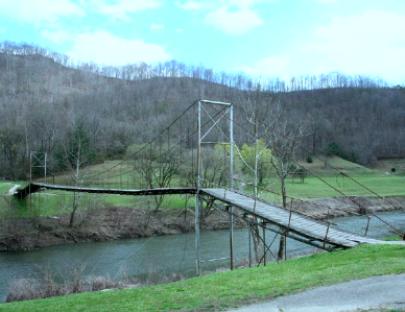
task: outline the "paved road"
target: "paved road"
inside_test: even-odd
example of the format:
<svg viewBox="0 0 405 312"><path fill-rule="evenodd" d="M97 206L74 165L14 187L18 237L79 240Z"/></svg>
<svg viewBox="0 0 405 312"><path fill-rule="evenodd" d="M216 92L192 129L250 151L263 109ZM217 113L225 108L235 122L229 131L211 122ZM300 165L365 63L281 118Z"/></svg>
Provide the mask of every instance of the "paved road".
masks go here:
<svg viewBox="0 0 405 312"><path fill-rule="evenodd" d="M330 312L341 311L354 311L358 309L367 309L380 307L399 308L405 309L405 274L399 275L391 275L375 277L338 284L330 286L317 288L309 290L296 294L277 298L268 302L250 305L228 312L269 312L273 311L294 312L311 312L326 311Z"/></svg>

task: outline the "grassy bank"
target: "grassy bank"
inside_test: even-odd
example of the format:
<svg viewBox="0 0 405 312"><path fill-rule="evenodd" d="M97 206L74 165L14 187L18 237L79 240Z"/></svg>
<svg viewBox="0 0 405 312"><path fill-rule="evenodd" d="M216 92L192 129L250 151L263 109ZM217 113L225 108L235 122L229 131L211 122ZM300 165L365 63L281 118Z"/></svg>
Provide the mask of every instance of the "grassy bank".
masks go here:
<svg viewBox="0 0 405 312"><path fill-rule="evenodd" d="M400 246L361 246L354 249L314 255L291 260L278 264L274 263L264 267L246 269L210 274L205 276L167 284L141 288L92 293L87 293L47 299L13 303L0 305L0 311L147 311L202 311L223 309L258 300L263 300L299 291L308 288L378 275L405 273L405 248Z"/></svg>

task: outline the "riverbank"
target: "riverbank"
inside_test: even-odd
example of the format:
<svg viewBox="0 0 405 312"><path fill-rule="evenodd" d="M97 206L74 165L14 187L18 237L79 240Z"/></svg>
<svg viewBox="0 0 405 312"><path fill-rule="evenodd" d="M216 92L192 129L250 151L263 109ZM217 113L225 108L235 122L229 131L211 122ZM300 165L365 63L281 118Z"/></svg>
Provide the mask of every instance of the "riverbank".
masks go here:
<svg viewBox="0 0 405 312"><path fill-rule="evenodd" d="M70 215L47 217L25 218L13 218L0 220L0 251L13 251L28 250L55 245L72 243L106 241L111 240L137 238L185 233L194 231L194 216L191 211L153 211L148 209L117 207L93 209L76 214L73 227L69 226ZM216 211L202 219L201 229L206 230L220 230L228 227L228 217L223 213Z"/></svg>
<svg viewBox="0 0 405 312"><path fill-rule="evenodd" d="M386 196L382 199L376 197L360 196L349 196L347 197L334 197L311 199L295 201L292 202L292 209L299 212L317 219L324 219L336 217L341 217L360 214L364 214L362 208L366 209L366 214L371 214L381 212L400 210L405 210L405 196Z"/></svg>
<svg viewBox="0 0 405 312"><path fill-rule="evenodd" d="M78 212L73 227L69 226L69 215L36 217L32 218L5 218L0 221L0 251L11 251L30 250L55 245L84 242L91 242L135 238L141 238L162 235L168 235L186 233L194 231L194 216L192 210L163 210L155 211L148 209L121 207L103 207L90 209ZM370 213L397 210L405 210L405 197L401 196L387 197L383 201L377 198L367 197L360 197L346 198L340 197L316 199L292 202L293 210L318 219L346 216L361 213L359 206L355 203L359 203ZM210 214L202 219L202 230L220 230L229 228L228 217L225 212L215 210ZM237 227L244 227L243 222L238 221Z"/></svg>
<svg viewBox="0 0 405 312"><path fill-rule="evenodd" d="M0 304L0 311L82 311L85 306L87 312L96 311L204 311L221 310L281 296L317 286L328 285L346 281L380 275L405 273L405 248L401 246L372 246L368 245L346 250L329 253L323 253L295 259L280 263L272 263L265 267L259 267L211 274L197 278L193 278L173 283L140 288L80 294L46 299L5 304ZM244 285L236 288L235 285Z"/></svg>

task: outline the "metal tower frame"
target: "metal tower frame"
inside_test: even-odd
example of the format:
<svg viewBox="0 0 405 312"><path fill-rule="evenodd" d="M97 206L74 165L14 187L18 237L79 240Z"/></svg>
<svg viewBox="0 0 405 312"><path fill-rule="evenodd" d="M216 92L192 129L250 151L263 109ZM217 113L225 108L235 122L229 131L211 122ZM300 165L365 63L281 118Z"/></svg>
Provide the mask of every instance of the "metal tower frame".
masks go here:
<svg viewBox="0 0 405 312"><path fill-rule="evenodd" d="M197 165L196 180L195 211L195 239L196 261L196 272L198 276L200 273L200 224L201 204L200 191L202 187L202 181L201 177L202 171L202 145L207 144L230 144L229 175L229 183L228 187L232 190L234 186L233 180L234 178L234 144L233 109L234 107L232 103L200 99L197 103L198 106L197 111L198 139L197 144ZM227 118L229 122L229 142L209 142L204 140L221 121L225 121ZM232 270L234 266L233 261L233 229L234 220L233 207L228 207L230 214L230 265ZM215 118L204 108L206 106L215 106L228 107L219 116ZM210 121L208 129L202 134L202 117L204 113L207 115Z"/></svg>
<svg viewBox="0 0 405 312"><path fill-rule="evenodd" d="M32 183L32 174L33 168L43 168L43 172L45 181L46 184L47 180L47 152L44 152L30 151L29 158L29 182ZM43 160L37 157L38 154L43 154L44 156ZM40 163L43 161L43 165L34 165L34 161Z"/></svg>

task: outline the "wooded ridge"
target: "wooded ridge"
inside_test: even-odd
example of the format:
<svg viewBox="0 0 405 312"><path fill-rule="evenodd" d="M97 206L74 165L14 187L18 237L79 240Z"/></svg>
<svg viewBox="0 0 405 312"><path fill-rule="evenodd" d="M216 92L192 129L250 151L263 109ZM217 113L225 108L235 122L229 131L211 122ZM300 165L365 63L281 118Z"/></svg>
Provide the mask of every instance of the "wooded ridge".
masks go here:
<svg viewBox="0 0 405 312"><path fill-rule="evenodd" d="M41 50L22 52L21 45L5 48L3 44L0 55L0 178L17 179L25 177L31 150L48 152L51 169L56 172L66 169L70 160L65 149L74 149L79 137L83 151L89 164L109 158L121 158L130 145L146 142L167 125L191 103L198 98L218 99L234 103L237 111L235 115L238 122L248 129L252 128L245 118L248 107L280 103L290 119L299 121L305 119L308 125L306 135L302 140L301 156L330 153L358 162L368 164L379 158L405 157L405 103L405 88L391 87L360 77L356 79L339 75L325 76L329 83L320 84L321 79L303 78L290 83L288 88L274 83L264 87L253 83L247 78L242 76L220 75L202 68L187 67L177 62L169 62L151 67L147 65L99 70L90 66L66 66L61 56L50 55ZM250 134L236 128L237 143L252 143ZM170 134L176 136L179 129ZM272 118L264 115L263 120ZM314 81L319 81L318 88Z"/></svg>

